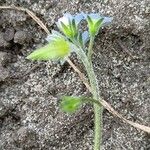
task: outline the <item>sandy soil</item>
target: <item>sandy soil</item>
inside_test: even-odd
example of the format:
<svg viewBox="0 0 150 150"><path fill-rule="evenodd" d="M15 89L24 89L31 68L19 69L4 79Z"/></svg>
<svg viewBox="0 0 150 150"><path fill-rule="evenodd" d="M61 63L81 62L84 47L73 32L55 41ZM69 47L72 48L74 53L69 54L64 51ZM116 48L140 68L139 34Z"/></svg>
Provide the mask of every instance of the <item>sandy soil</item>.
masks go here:
<svg viewBox="0 0 150 150"><path fill-rule="evenodd" d="M0 150L92 150L93 138L93 112L91 106L84 106L82 110L71 116L66 115L60 111L58 105L60 96L65 94L70 95L90 95L78 76L67 63L62 65L51 62L31 62L25 58L34 49L43 45L45 41L46 34L26 13L12 10L0 10ZM113 16L114 20L111 26L104 28L96 38L95 49L93 59L94 66L98 79L101 95L105 100L112 104L113 107L129 119L146 125L150 125L150 43L149 45L150 31L149 12L148 0L113 0L105 0L102 2L98 0L93 1L89 0L74 0L70 1L64 0L0 0L0 5L12 5L21 6L32 10L48 26L49 30L56 28L55 21L65 12L76 13L81 11L88 12L100 12L105 15ZM146 150L150 149L150 136L143 132L137 130L128 125L123 123L104 110L103 119L104 117L103 142L103 150ZM81 69L83 65L77 60L75 56L71 56L71 60Z"/></svg>

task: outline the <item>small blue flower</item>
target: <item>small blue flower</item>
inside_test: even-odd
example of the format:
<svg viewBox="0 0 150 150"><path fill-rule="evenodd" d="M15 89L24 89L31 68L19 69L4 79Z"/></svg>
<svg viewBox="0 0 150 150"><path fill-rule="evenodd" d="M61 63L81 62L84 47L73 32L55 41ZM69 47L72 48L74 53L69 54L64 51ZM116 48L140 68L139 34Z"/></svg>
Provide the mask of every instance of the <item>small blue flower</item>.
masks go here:
<svg viewBox="0 0 150 150"><path fill-rule="evenodd" d="M101 27L107 25L111 23L113 18L112 17L108 17L102 16L97 13L93 13L89 14L86 15L86 13L84 16L86 19L88 23L89 30L90 36L94 36L97 35L100 28Z"/></svg>
<svg viewBox="0 0 150 150"><path fill-rule="evenodd" d="M82 19L84 18L82 14L78 14L74 16L68 13L67 13L65 14L64 15L64 16L60 18L56 24L59 29L69 38L71 39L77 37L78 33L78 26Z"/></svg>

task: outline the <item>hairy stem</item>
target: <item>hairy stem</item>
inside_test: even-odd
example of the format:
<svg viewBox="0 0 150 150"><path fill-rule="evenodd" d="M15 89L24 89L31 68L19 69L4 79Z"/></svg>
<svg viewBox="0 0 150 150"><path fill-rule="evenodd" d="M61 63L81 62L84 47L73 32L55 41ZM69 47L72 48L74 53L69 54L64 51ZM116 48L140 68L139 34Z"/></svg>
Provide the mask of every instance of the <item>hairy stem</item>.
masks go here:
<svg viewBox="0 0 150 150"><path fill-rule="evenodd" d="M96 76L93 69L92 62L88 60L87 56L86 55L82 49L81 50L78 55L82 61L86 69L88 75L88 79L89 78L92 91L93 99L100 99L99 92L98 83L96 77ZM102 106L97 106L99 105L94 104L94 117L95 115L94 120L95 127L94 140L94 150L100 150L100 146L102 142L102 113L103 109Z"/></svg>
<svg viewBox="0 0 150 150"><path fill-rule="evenodd" d="M91 37L90 39L88 51L87 55L89 62L92 62L92 59L91 61L92 56L93 50L92 50L94 42L94 37Z"/></svg>
<svg viewBox="0 0 150 150"><path fill-rule="evenodd" d="M95 129L94 133L95 131L94 142L94 150L100 150L100 146L102 141L102 113L103 109L102 111L102 106L97 106L99 105L94 104L94 119ZM90 82L92 90L93 97L94 99L98 99L100 98L99 93L98 86L95 74L93 69L92 67L90 71L89 69L89 73L88 73L90 77L89 80L90 78Z"/></svg>

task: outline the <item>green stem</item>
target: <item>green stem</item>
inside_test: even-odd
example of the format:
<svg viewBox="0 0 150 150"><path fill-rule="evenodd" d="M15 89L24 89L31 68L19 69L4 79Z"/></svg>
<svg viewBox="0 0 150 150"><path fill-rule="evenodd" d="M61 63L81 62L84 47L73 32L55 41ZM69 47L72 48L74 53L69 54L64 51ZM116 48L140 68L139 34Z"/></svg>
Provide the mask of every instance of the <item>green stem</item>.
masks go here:
<svg viewBox="0 0 150 150"><path fill-rule="evenodd" d="M96 100L92 98L82 97L81 96L81 100L85 103L88 103L86 102L93 104L93 103L99 106L100 108L102 106L100 102L98 101L100 100Z"/></svg>
<svg viewBox="0 0 150 150"><path fill-rule="evenodd" d="M102 113L103 111L102 106L99 106L94 103L94 119L95 129L94 144L94 150L100 150L100 148L102 141ZM96 75L95 75L92 63L92 55L93 51L94 39L96 37L91 36L88 50L88 58L90 65L91 70L87 71L87 73L88 71L90 75L89 77L92 90L93 97L94 99L98 99L100 98L99 91L98 83L96 77Z"/></svg>
<svg viewBox="0 0 150 150"><path fill-rule="evenodd" d="M99 92L98 83L96 77L96 76L93 69L92 62L88 60L87 56L86 55L82 49L81 49L79 53L78 54L78 55L82 61L86 69L88 75L88 79L89 78L92 91L93 99L100 99ZM102 113L103 111L102 106L97 106L99 105L94 104L94 120L95 128L94 133L95 131L94 138L94 150L100 150L100 146L102 142Z"/></svg>
<svg viewBox="0 0 150 150"><path fill-rule="evenodd" d="M94 44L94 37L91 37L90 40L88 50L87 56L90 63L91 62L93 61L91 60L93 51L92 49Z"/></svg>
<svg viewBox="0 0 150 150"><path fill-rule="evenodd" d="M94 119L95 129L94 133L95 131L94 142L94 150L100 150L100 148L102 141L102 110L103 112L102 106L97 106L99 105L94 104ZM91 88L92 88L93 99L99 99L99 97L100 99L98 86L95 74L93 68L89 71L90 76L89 80L90 79Z"/></svg>

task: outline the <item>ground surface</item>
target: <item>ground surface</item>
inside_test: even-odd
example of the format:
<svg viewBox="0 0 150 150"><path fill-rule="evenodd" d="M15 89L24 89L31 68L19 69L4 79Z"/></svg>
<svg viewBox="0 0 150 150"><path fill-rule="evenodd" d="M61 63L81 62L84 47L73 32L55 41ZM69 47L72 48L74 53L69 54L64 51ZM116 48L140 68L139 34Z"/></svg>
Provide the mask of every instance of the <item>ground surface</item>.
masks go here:
<svg viewBox="0 0 150 150"><path fill-rule="evenodd" d="M59 97L64 94L73 95L90 95L76 74L67 63L62 66L60 64L56 64L49 62L33 62L26 60L26 56L34 49L41 46L46 35L42 29L25 13L12 10L0 10L0 149L3 150L63 150L92 150L93 130L93 113L90 106L86 106L79 112L72 116L68 116L60 111L58 107L59 101ZM110 103L121 113L127 118L146 125L150 125L150 46L149 41L150 33L149 27L150 25L149 6L148 0L104 0L102 4L100 0L74 0L70 1L64 0L0 0L0 5L9 5L13 4L17 6L22 6L28 8L33 11L46 23L50 30L56 27L53 23L65 12L69 12L74 13L82 11L87 12L100 12L106 15L113 16L114 20L111 26L103 29L96 39L95 49L93 61L99 84L102 97ZM127 125L111 115L104 109L103 150L146 150L150 149L150 136ZM82 67L74 57L72 59L77 66Z"/></svg>

